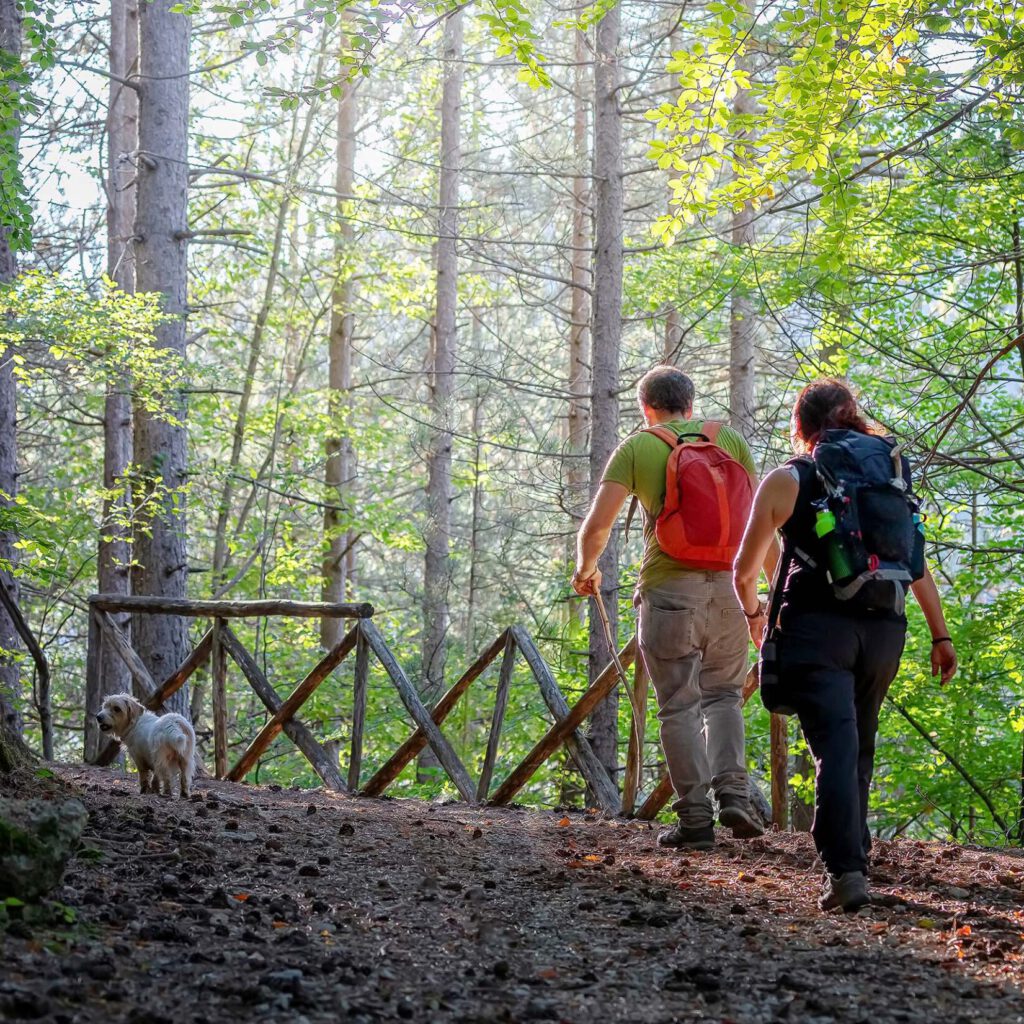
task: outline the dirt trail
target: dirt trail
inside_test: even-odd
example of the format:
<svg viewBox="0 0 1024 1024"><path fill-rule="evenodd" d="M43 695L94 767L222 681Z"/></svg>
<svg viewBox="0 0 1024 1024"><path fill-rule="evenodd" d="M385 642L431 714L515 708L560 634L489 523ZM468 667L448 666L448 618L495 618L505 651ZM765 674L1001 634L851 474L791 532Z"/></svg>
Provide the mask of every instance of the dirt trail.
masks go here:
<svg viewBox="0 0 1024 1024"><path fill-rule="evenodd" d="M590 1021L842 1024L1024 1022L1024 859L1019 854L904 841L878 845L874 873L878 902L855 916L823 916L814 905L818 885L808 836L777 834L743 844L724 837L712 854L671 855L656 849L656 827L592 815L485 809L411 801L346 799L324 792L284 791L200 780L192 803L137 796L131 780L96 769L68 766L43 788L75 790L90 812L87 843L104 854L74 861L55 899L74 910L76 921L64 927L12 923L3 937L0 1013L8 1019L144 1024L252 1021Z"/></svg>

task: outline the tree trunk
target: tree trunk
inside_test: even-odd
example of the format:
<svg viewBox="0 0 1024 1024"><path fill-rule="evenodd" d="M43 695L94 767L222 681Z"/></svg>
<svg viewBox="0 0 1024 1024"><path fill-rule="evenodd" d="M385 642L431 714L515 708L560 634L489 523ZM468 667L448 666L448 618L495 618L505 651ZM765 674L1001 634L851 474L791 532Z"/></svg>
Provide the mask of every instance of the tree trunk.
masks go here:
<svg viewBox="0 0 1024 1024"><path fill-rule="evenodd" d="M596 25L594 83L595 87L593 168L595 241L593 287L591 440L590 455L591 494L595 493L609 457L617 443L619 426L619 403L618 399L623 265L623 194L621 120L616 91L619 84L618 50L620 27L620 9L613 5ZM616 688L595 711L591 719L590 738L596 755L614 779L618 768L617 732L618 692ZM599 564L603 576L602 597L606 605L615 643L618 618L618 538L614 530ZM593 681L611 657L599 616L590 611L590 677Z"/></svg>
<svg viewBox="0 0 1024 1024"><path fill-rule="evenodd" d="M444 76L441 107L441 146L434 347L431 371L431 400L434 429L428 452L427 514L423 612L424 625L422 647L423 698L427 706L437 700L444 689L447 632L449 624L448 594L450 581L450 523L453 401L456 346L458 193L460 164L460 107L461 103L463 10L459 9L446 19L443 41Z"/></svg>
<svg viewBox="0 0 1024 1024"><path fill-rule="evenodd" d="M586 509L588 473L584 458L589 430L590 356L590 267L591 255L589 231L590 213L589 207L590 197L587 170L589 153L588 140L588 105L586 95L588 58L585 33L575 30L574 152L575 174L573 181L573 211L571 245L571 295L568 387L569 391L567 445L567 506L574 520L574 531L578 528Z"/></svg>
<svg viewBox="0 0 1024 1024"><path fill-rule="evenodd" d="M1014 323L1017 338L1024 339L1024 260L1022 256L1020 219L1013 222L1012 230L1014 274L1015 288L1015 308ZM1021 361L1022 373L1024 373L1024 340L1018 342L1018 349ZM1022 823L1022 834L1024 834L1024 823Z"/></svg>
<svg viewBox="0 0 1024 1024"><path fill-rule="evenodd" d="M669 365L678 365L683 336L680 316L678 308L673 302L666 310L664 325L662 363ZM673 53L680 48L678 32L674 30L669 35L669 52ZM673 89L678 90L677 77L669 72L666 76L666 90L670 96ZM677 12L672 11L671 15L678 28ZM674 177L676 172L672 171L668 176L669 181ZM671 197L672 191L670 187L667 194Z"/></svg>
<svg viewBox="0 0 1024 1024"><path fill-rule="evenodd" d="M156 346L172 351L184 361L186 354L188 98L189 19L171 10L176 0L148 0L139 9L140 96L139 101L139 146L136 186L136 290L162 293L165 310L177 318L157 327ZM135 554L138 564L132 579L134 594L178 598L186 596L187 564L183 485L186 481L187 461L184 394L173 402L174 423L137 405L135 409L135 460L145 479L148 500L141 527L136 532ZM136 649L153 679L164 679L188 654L186 627L179 617L140 614L132 621ZM187 686L180 689L170 701L172 711L189 714Z"/></svg>
<svg viewBox="0 0 1024 1024"><path fill-rule="evenodd" d="M570 330L568 360L568 386L569 396L567 413L565 485L564 507L572 518L574 534L585 514L589 490L589 466L586 459L590 424L590 288L592 253L590 234L591 216L590 168L588 74L590 59L585 32L574 30L574 165L570 273L572 285L570 297ZM585 794L571 759L566 755L559 791L559 805L574 806ZM572 598L565 606L569 618L584 623L587 612L587 600ZM571 537L567 547L567 559L571 561L575 546Z"/></svg>
<svg viewBox="0 0 1024 1024"><path fill-rule="evenodd" d="M754 303L737 274L730 298L730 339L729 412L730 424L747 438L751 437L755 424L756 397L755 386L757 322ZM731 240L734 260L738 262L750 252L754 239L753 219L754 213L751 203L745 203L741 209L733 214L731 229ZM748 89L738 89L734 102L734 111L738 114L755 113L755 105ZM747 17L752 18L752 0L746 0ZM739 61L742 68L749 71L749 60L745 57Z"/></svg>
<svg viewBox="0 0 1024 1024"><path fill-rule="evenodd" d="M121 83L137 74L138 44L138 9L136 0L112 0L110 23L110 73L107 122L107 275L127 294L135 291L134 245L133 240L135 208L133 155L138 148L138 97L135 90ZM128 527L131 505L128 489L128 473L133 455L131 383L124 375L107 382L104 412L104 498L97 559L98 592L125 595L130 594L130 537ZM131 691L131 677L124 664L105 640L101 650L100 671L87 680L87 686L98 684L95 692L86 692L84 734L84 757L91 763L99 753L102 737L94 717L105 695ZM126 636L130 636L131 615L119 613L113 617Z"/></svg>
<svg viewBox="0 0 1024 1024"><path fill-rule="evenodd" d="M480 575L479 543L481 522L483 517L483 480L484 466L482 437L486 424L486 416L483 406L484 397L478 380L474 398L472 425L472 435L474 439L473 466L473 483L470 530L470 559L466 614L464 634L467 654L476 655L477 610L477 597ZM482 327L481 310L474 307L472 323L472 349L475 358L480 358ZM469 702L463 704L464 712L468 714Z"/></svg>
<svg viewBox="0 0 1024 1024"><path fill-rule="evenodd" d="M667 309L664 330L663 353L663 363L670 365L677 365L679 361L680 350L682 345L683 334L678 307L672 305Z"/></svg>
<svg viewBox="0 0 1024 1024"><path fill-rule="evenodd" d="M0 347L0 508L12 506L17 492L16 388L10 344ZM21 695L20 670L17 654L20 644L15 624L0 605L0 731L14 738L20 737L23 725L19 708ZM6 66L19 65L21 52L21 20L16 0L0 0L0 57ZM0 586L5 586L16 603L19 596L17 582L12 572L2 566L14 567L17 561L16 536L13 530L0 530ZM14 280L17 272L16 256L10 245L9 229L0 226L0 288ZM5 121L0 145L17 156L21 125L15 120ZM11 80L6 79L7 88L13 88ZM0 744L7 742L0 735Z"/></svg>
<svg viewBox="0 0 1024 1024"><path fill-rule="evenodd" d="M357 116L355 81L344 83L338 102L336 121L336 166L335 171L336 211L339 227L335 240L335 283L333 288L329 349L329 419L337 431L326 440L325 501L330 507L324 512L324 540L326 549L323 566L323 601L343 602L346 590L346 568L352 547L352 533L342 529L340 508L348 509L354 468L353 454L346 414L352 382L352 341L354 329L354 288L351 269L355 232L353 222L347 215L354 182ZM328 650L341 639L341 622L335 618L323 618L321 622L321 642Z"/></svg>

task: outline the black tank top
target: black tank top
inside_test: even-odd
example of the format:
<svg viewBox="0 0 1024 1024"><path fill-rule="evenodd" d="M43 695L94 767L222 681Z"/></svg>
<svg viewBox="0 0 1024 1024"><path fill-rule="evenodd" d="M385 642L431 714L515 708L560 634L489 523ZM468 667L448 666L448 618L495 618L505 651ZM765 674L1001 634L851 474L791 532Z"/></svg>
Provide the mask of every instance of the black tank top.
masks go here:
<svg viewBox="0 0 1024 1024"><path fill-rule="evenodd" d="M843 603L836 598L823 569L809 567L797 553L801 551L820 563L821 546L815 532L816 511L812 503L824 498L824 490L816 474L812 460L808 457L797 457L785 464L798 479L798 493L793 512L781 529L785 546L793 555L783 589L782 614L814 611L843 612Z"/></svg>

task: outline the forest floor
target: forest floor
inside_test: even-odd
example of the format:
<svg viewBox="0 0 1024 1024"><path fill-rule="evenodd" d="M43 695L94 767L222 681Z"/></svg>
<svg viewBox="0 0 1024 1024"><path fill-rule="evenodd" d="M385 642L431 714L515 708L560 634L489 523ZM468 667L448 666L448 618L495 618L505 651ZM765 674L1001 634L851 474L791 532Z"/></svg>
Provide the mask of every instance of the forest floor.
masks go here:
<svg viewBox="0 0 1024 1024"><path fill-rule="evenodd" d="M130 778L94 768L60 766L52 779L27 778L16 795L78 796L90 812L85 853L71 864L49 920L14 920L7 925L0 969L0 1015L10 1019L141 1024L255 1021L561 1021L582 1024L590 1021L842 1024L1024 1022L1024 855L1003 851L901 840L876 844L873 872L874 904L855 915L823 915L815 905L819 882L809 836L779 833L742 843L721 832L715 852L679 855L658 850L657 826L587 814L468 807L462 804L344 798L330 793L253 787L200 779L191 803L139 796Z"/></svg>

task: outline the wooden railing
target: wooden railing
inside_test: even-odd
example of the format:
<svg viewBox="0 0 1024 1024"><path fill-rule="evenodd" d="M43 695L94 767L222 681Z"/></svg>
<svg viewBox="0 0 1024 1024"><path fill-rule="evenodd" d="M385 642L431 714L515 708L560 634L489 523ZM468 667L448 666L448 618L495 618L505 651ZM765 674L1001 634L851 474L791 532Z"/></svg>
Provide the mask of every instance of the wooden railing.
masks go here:
<svg viewBox="0 0 1024 1024"><path fill-rule="evenodd" d="M608 813L652 820L672 796L672 786L665 774L637 808L642 765L644 724L630 733L622 795L579 728L620 681L615 665L610 663L571 707L530 635L518 624L503 630L429 711L373 621L370 604L333 604L278 601L194 601L98 594L90 598L87 670L94 685L103 638L126 665L146 706L156 711L208 660L211 668L215 775L241 782L282 732L293 742L328 789L370 797L381 796L411 761L428 746L465 802L507 805L529 782L541 767L564 746L600 807ZM229 625L231 619L271 616L349 618L355 622L283 700ZM115 613L167 614L212 618L212 623L185 660L168 678L157 685L111 615ZM554 721L521 762L491 791L517 656L521 654ZM331 673L354 651L352 731L347 778L342 778L336 755L329 753L297 715L305 703ZM371 654L378 661L397 692L416 729L364 784L361 776ZM473 684L500 655L501 660L486 748L476 783L440 728ZM227 657L233 661L271 716L232 767L228 767L226 676ZM648 685L638 661L632 686L643 719ZM635 637L619 653L620 664L627 669L636 661ZM114 740L101 749L95 763L110 764L120 747ZM98 687L87 684L87 693L98 693Z"/></svg>

